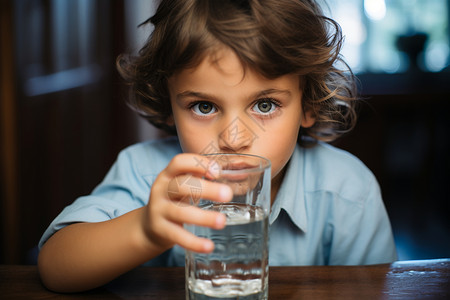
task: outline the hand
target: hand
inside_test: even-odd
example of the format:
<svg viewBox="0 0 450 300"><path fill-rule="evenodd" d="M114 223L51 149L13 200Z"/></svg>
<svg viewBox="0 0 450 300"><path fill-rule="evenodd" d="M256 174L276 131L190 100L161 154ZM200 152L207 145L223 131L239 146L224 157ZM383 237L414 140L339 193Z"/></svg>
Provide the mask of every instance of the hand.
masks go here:
<svg viewBox="0 0 450 300"><path fill-rule="evenodd" d="M225 226L226 218L222 213L203 210L192 205L190 201L202 198L218 202L226 202L232 200L232 190L226 185L213 182L202 178L213 178L218 171L218 165L206 157L195 154L179 154L173 158L166 168L158 175L151 189L149 201L144 216L142 225L145 235L152 244L158 247L163 251L172 247L176 244L188 250L205 253L211 252L215 247L211 240L198 237L183 228L184 223L220 229Z"/></svg>

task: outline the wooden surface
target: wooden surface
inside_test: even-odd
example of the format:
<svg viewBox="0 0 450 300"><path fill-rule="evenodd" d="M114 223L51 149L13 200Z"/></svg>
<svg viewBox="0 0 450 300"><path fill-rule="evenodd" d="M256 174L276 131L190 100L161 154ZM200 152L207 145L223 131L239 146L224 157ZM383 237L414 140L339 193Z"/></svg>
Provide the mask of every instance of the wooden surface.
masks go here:
<svg viewBox="0 0 450 300"><path fill-rule="evenodd" d="M450 259L406 261L389 264L366 266L317 266L295 267L271 267L269 273L269 299L276 299L446 299L450 299ZM184 299L184 268L156 268L144 267L138 268L122 276L105 286L92 291L76 294L61 294L53 293L45 289L40 282L36 266L2 265L0 269L0 299L74 299L78 298L87 299Z"/></svg>

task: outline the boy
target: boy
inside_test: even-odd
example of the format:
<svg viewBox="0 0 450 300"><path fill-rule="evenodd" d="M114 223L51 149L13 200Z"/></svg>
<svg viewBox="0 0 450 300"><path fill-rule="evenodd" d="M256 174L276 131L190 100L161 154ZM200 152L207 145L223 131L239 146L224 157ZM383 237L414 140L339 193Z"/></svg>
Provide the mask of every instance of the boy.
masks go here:
<svg viewBox="0 0 450 300"><path fill-rule="evenodd" d="M130 103L155 126L177 134L174 138L137 144L123 151L103 182L88 196L79 198L59 215L44 234L40 244L39 269L44 284L52 290L70 292L94 288L141 264L173 266L185 264L183 248L204 253L212 252L214 246L211 241L194 236L183 228L183 224L194 224L219 229L225 227L225 217L217 212L210 212L178 203L188 197L191 191L186 183L191 175L198 178L200 197L219 202L229 201L233 195L226 186L202 180L202 176L216 172L215 164L200 154L221 152L254 154L270 159L272 166L269 265L371 264L395 261L396 256L391 229L376 180L371 172L356 158L322 142L332 141L353 127L355 121L353 77L336 68L342 39L339 27L333 20L323 17L317 3L308 0L222 1L167 0L161 2L155 15L149 21L156 26L150 38L137 57L121 57L118 62L119 70L131 87ZM174 196L174 181L179 187Z"/></svg>

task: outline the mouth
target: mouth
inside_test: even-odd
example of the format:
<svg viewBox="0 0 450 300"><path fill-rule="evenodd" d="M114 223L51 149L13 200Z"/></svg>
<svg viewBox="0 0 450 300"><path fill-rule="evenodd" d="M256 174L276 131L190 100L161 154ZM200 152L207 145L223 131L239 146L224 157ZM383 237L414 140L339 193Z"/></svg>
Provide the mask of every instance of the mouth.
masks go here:
<svg viewBox="0 0 450 300"><path fill-rule="evenodd" d="M220 167L220 178L226 181L237 182L241 182L245 180L249 180L250 177L260 176L266 166L266 160L262 160L261 157L249 154L243 154L235 153L231 154L223 153L216 153L212 154L206 154L206 156L210 156Z"/></svg>
<svg viewBox="0 0 450 300"><path fill-rule="evenodd" d="M221 173L221 178L225 181L229 183L233 182L234 183L242 183L252 179L257 174L258 166L256 165L249 164L245 162L241 161L242 162L231 162L222 168Z"/></svg>
<svg viewBox="0 0 450 300"><path fill-rule="evenodd" d="M242 170L246 172L250 171L251 173L251 170L258 167L259 166L249 164L245 162L231 162L225 166L223 166L222 170L225 171L238 171Z"/></svg>

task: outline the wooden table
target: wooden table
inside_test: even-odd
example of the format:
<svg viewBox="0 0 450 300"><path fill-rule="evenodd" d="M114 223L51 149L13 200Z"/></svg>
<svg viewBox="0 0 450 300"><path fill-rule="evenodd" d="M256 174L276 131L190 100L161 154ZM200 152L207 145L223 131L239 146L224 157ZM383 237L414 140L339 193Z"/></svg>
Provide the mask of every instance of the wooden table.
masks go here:
<svg viewBox="0 0 450 300"><path fill-rule="evenodd" d="M450 259L438 259L436 260L404 261L388 264L365 266L316 266L294 267L271 267L269 273L269 299L276 299L392 299L450 299ZM40 282L36 266L2 265L0 269L0 299L159 299L184 299L184 268L160 268L140 267L122 276L105 286L88 292L76 294L59 294L51 292L45 289Z"/></svg>

